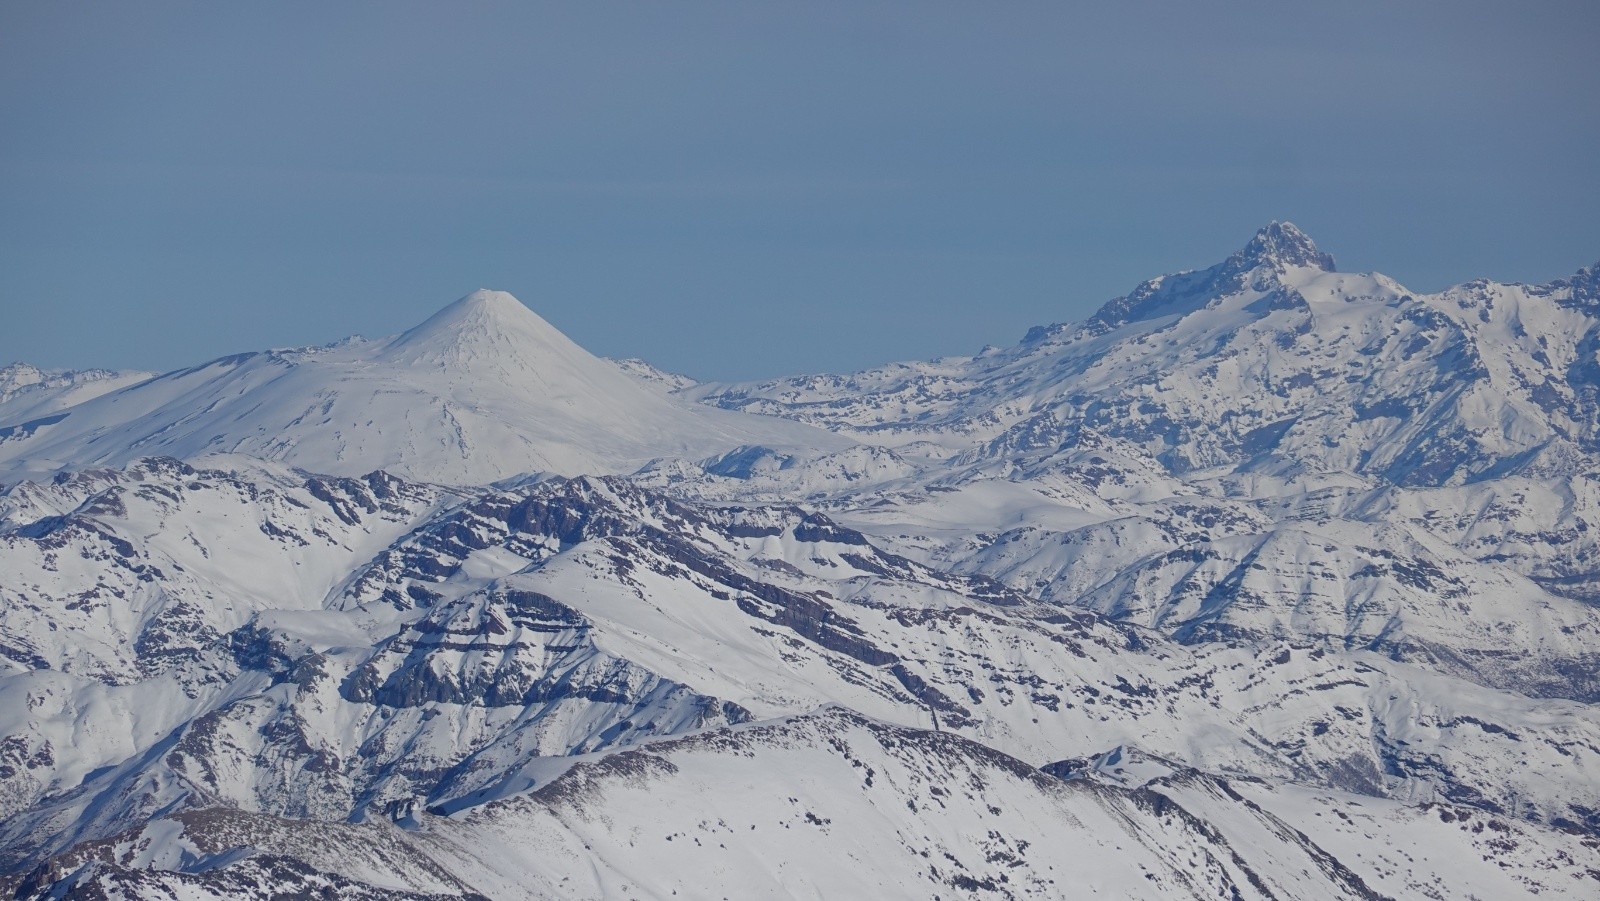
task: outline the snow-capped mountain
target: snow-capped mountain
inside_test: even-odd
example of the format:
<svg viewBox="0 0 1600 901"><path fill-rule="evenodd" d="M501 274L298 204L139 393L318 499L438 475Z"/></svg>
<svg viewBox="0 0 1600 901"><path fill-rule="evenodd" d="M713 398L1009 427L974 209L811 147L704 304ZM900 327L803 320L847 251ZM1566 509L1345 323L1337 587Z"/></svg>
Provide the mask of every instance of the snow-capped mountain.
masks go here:
<svg viewBox="0 0 1600 901"><path fill-rule="evenodd" d="M328 346L238 355L168 373L104 395L42 420L16 424L0 445L0 469L34 475L86 466L121 465L143 456L242 453L325 473L354 476L381 468L416 478L454 484L480 484L537 470L564 474L630 472L660 456L704 457L749 443L834 450L848 441L776 419L736 415L692 406L653 391L611 363L584 351L507 293L480 290L466 296L416 327L387 341L354 339Z"/></svg>
<svg viewBox="0 0 1600 901"><path fill-rule="evenodd" d="M1433 295L1414 294L1382 275L1346 275L1292 224L1274 222L1222 264L1147 281L1080 324L1034 328L1019 344L973 357L895 365L847 376L806 377L750 386L697 386L689 392L725 407L788 416L893 448L902 459L923 461L920 478L896 474L868 492L853 486L831 498L833 514L960 569L994 575L1018 589L1158 628L1182 640L1303 637L1377 649L1480 681L1534 693L1593 700L1600 562L1600 439L1595 374L1600 366L1600 294L1594 268L1541 287L1474 282Z"/></svg>
<svg viewBox="0 0 1600 901"><path fill-rule="evenodd" d="M1216 267L1148 280L1081 323L1035 328L1017 346L972 357L891 366L847 376L814 376L750 386L703 386L697 393L721 406L791 416L893 446L925 439L960 448L974 459L1005 458L1078 444L1084 431L1126 441L1180 475L1215 468L1284 475L1307 471L1363 474L1408 487L1459 484L1516 472L1570 469L1571 457L1600 449L1596 416L1596 321L1600 316L1600 276L1594 268L1541 287L1475 281L1435 295L1416 295L1385 276L1344 274L1301 232L1288 223L1274 223Z"/></svg>
<svg viewBox="0 0 1600 901"><path fill-rule="evenodd" d="M1273 223L1222 264L1147 281L1082 324L1035 328L1016 346L961 358L749 385L703 385L640 362L593 358L506 294L475 292L400 337L226 359L110 390L0 428L0 771L0 888L18 897L709 897L1590 898L1600 885L1600 594L1600 304L1593 269L1541 287L1478 282L1423 296L1379 275L1345 275L1293 225Z"/></svg>

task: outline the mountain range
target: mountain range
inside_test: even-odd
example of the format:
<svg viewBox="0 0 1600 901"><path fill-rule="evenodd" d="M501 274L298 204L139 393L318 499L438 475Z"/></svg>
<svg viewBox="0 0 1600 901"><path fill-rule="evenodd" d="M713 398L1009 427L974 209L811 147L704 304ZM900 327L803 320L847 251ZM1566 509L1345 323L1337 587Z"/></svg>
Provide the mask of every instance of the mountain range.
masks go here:
<svg viewBox="0 0 1600 901"><path fill-rule="evenodd" d="M1348 274L1292 224L1271 223L1220 264L1147 280L1081 322L1034 327L1014 345L960 357L745 384L709 383L587 353L507 293L476 290L400 336L232 356L166 374L0 368L0 888L20 898L370 897L1594 898L1600 878L1600 266L1541 286L1474 281L1425 295L1378 274Z"/></svg>

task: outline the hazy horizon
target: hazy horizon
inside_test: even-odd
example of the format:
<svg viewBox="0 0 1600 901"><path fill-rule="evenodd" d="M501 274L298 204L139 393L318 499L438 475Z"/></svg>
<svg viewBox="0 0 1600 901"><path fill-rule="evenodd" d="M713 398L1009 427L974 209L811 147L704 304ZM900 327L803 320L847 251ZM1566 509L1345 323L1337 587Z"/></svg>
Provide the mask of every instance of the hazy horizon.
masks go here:
<svg viewBox="0 0 1600 901"><path fill-rule="evenodd" d="M1314 11L1269 4L1134 4L1096 12L1029 3L999 12L955 5L743 6L413 4L228 8L176 3L147 7L7 6L0 16L0 313L0 362L166 370L235 352L398 333L478 286L507 290L592 352L726 381L968 353L1019 339L1029 326L1078 319L1146 277L1218 262L1270 219L1293 220L1349 271L1381 271L1422 292L1471 279L1547 282L1600 260L1600 166L1600 63L1590 51L1600 14L1591 4L1348 4Z"/></svg>

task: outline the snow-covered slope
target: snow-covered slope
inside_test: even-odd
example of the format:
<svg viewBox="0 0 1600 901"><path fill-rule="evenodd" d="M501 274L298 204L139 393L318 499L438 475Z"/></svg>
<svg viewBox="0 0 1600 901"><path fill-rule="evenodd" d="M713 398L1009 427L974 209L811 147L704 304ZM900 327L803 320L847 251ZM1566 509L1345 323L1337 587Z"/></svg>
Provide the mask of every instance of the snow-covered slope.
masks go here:
<svg viewBox="0 0 1600 901"><path fill-rule="evenodd" d="M0 683L0 722L7 734L0 841L10 868L135 827L157 814L218 806L321 821L404 820L423 808L458 815L550 783L577 754L609 752L711 726L788 717L834 703L912 728L938 727L1037 765L1133 746L1179 765L1420 803L1446 800L1530 821L1593 830L1599 797L1600 719L1587 704L1537 702L1430 674L1376 655L1280 642L1186 646L1086 613L1065 614L983 578L943 573L877 548L864 535L794 507L701 507L642 490L622 479L553 480L509 488L445 492L377 474L360 480L305 477L233 457L208 470L161 460L27 488L4 536L14 581L1 643L13 669ZM239 553L212 563L224 542Z"/></svg>
<svg viewBox="0 0 1600 901"><path fill-rule="evenodd" d="M349 897L772 898L815 897L933 898L940 897L1212 899L1447 897L1590 898L1598 878L1582 869L1596 854L1582 839L1446 803L1415 807L1252 780L1225 780L1156 762L1131 783L1115 764L1064 781L976 743L951 735L893 726L838 708L729 729L578 762L539 790L449 818L409 811L401 828L384 825L304 827L266 816L211 809L178 814L54 859L19 880L18 898L45 898L70 890L90 896L222 898L257 885L286 893L324 891L331 882Z"/></svg>
<svg viewBox="0 0 1600 901"><path fill-rule="evenodd" d="M47 418L58 411L101 395L151 378L155 374L136 370L118 371L100 369L80 370L45 370L27 363L15 363L0 367L0 435L18 434L39 427L34 421Z"/></svg>
<svg viewBox="0 0 1600 901"><path fill-rule="evenodd" d="M51 410L0 435L0 891L22 897L711 897L1592 898L1600 881L1600 301L1593 269L1540 287L1479 282L1421 296L1380 275L1345 275L1294 226L1274 223L1217 266L1150 280L1081 324L1035 328L1018 346L960 358L748 386L700 385L639 362L593 358L506 295L478 291L396 338L224 359L73 402L25 388Z"/></svg>
<svg viewBox="0 0 1600 901"><path fill-rule="evenodd" d="M456 484L480 484L537 470L567 474L629 472L658 457L705 457L745 445L837 450L849 441L779 420L707 410L672 399L582 349L503 291L477 291L448 306L425 322L391 340L352 340L331 346L244 354L165 374L57 412L0 438L0 473L39 475L65 468L123 464L142 456L165 455L186 459L213 453L243 453L324 473L354 476L380 468L419 479Z"/></svg>

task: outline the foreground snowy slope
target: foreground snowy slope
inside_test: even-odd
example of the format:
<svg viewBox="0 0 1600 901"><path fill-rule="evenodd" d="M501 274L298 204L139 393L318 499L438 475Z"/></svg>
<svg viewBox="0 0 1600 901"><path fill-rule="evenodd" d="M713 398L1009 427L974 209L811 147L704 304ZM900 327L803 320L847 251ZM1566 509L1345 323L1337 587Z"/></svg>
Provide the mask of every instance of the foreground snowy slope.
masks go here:
<svg viewBox="0 0 1600 901"><path fill-rule="evenodd" d="M699 507L639 489L623 479L553 480L511 488L446 492L388 477L347 480L297 476L241 458L219 458L226 470L157 460L11 491L22 495L3 540L10 573L2 645L13 673L0 680L6 863L19 871L71 846L117 834L162 813L216 807L328 821L411 819L424 809L457 815L549 783L572 754L604 752L716 725L794 715L836 702L913 728L935 725L1036 765L1143 752L1182 765L1422 803L1448 800L1554 827L1594 830L1600 794L1600 719L1588 705L1523 698L1440 677L1371 654L1280 642L1187 647L1084 613L1064 614L984 579L943 573L881 551L860 534L793 507ZM249 575L210 562L223 541L256 561ZM52 596L73 599L53 617L44 615Z"/></svg>
<svg viewBox="0 0 1600 901"><path fill-rule="evenodd" d="M1226 780L1155 763L1133 784L1112 770L1061 780L981 745L946 734L889 726L836 707L815 714L733 728L579 761L539 790L449 819L417 812L402 824L304 826L275 818L218 809L179 814L61 856L18 880L18 896L226 898L244 889L308 893L332 884L351 897L663 897L1094 898L1374 899L1392 897L1588 898L1596 882L1581 872L1596 856L1592 842L1449 804L1410 807L1338 793L1302 791L1253 780Z"/></svg>
<svg viewBox="0 0 1600 901"><path fill-rule="evenodd" d="M1346 275L1292 225L1274 223L1217 266L1151 280L1081 324L1035 328L1019 345L970 357L746 386L701 385L642 363L593 358L506 295L477 291L401 337L231 358L100 393L63 376L0 403L0 895L145 899L282 893L371 897L746 897L1589 898L1600 884L1600 456L1600 301L1592 269L1541 287L1477 282L1422 296L1378 275Z"/></svg>
<svg viewBox="0 0 1600 901"><path fill-rule="evenodd" d="M479 290L450 305L425 322L392 340L352 340L332 346L245 354L166 374L29 422L0 423L14 428L0 440L0 471L38 475L65 468L126 463L141 456L237 452L337 475L358 475L380 468L424 480L457 484L480 484L529 472L630 472L656 457L704 457L751 443L833 450L850 442L780 420L735 415L687 405L636 380L615 365L586 352L506 293Z"/></svg>

